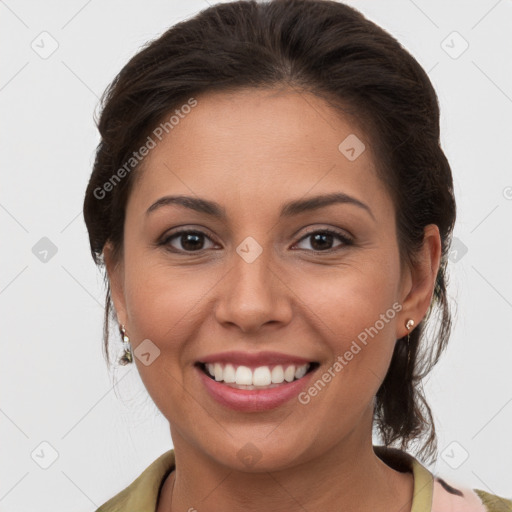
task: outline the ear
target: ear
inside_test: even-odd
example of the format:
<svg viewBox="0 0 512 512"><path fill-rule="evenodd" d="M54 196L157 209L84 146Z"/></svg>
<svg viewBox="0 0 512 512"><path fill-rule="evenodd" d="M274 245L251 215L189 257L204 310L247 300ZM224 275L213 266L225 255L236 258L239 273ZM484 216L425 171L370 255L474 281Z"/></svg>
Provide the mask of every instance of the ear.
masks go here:
<svg viewBox="0 0 512 512"><path fill-rule="evenodd" d="M398 325L397 339L405 336L408 332L405 326L405 322L409 319L413 319L415 324L418 325L427 313L431 303L433 295L441 258L441 240L438 225L431 224L425 227L422 248L416 256L403 276L401 290L402 306L401 317L403 321Z"/></svg>
<svg viewBox="0 0 512 512"><path fill-rule="evenodd" d="M122 261L117 261L114 255L114 251L112 243L109 241L104 245L103 256L111 291L111 296L117 318L119 324L126 324L127 319L125 298L124 293L124 267Z"/></svg>

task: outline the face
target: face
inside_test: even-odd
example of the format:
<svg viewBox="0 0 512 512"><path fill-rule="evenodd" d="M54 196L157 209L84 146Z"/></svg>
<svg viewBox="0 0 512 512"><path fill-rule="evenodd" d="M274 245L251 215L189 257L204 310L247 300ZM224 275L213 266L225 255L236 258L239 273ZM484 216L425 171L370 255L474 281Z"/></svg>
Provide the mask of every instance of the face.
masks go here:
<svg viewBox="0 0 512 512"><path fill-rule="evenodd" d="M197 105L151 150L127 204L124 237L124 255L116 266L105 251L118 322L125 324L140 375L153 400L170 423L175 446L180 443L228 467L247 470L249 461L258 458L258 471L285 468L329 452L344 441L371 440L373 399L388 369L396 339L406 334L405 319L422 315L419 299L412 299L413 274L400 266L393 200L376 173L370 142L358 127L315 96L287 90L246 90L235 93L197 96ZM189 206L199 198L217 205L193 209L170 199L160 200L168 196L189 196ZM253 389L208 377L208 362L217 379L253 382ZM318 205L311 199L338 194L338 201Z"/></svg>

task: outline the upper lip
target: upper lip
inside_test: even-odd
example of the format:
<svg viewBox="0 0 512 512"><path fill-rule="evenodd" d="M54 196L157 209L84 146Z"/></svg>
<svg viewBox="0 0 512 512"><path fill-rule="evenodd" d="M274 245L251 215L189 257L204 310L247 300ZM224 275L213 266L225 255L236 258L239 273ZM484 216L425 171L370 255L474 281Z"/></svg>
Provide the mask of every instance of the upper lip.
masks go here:
<svg viewBox="0 0 512 512"><path fill-rule="evenodd" d="M209 355L199 359L197 363L230 363L235 365L256 366L264 366L284 364L289 364L302 365L315 361L292 355L269 351L255 352L229 351Z"/></svg>

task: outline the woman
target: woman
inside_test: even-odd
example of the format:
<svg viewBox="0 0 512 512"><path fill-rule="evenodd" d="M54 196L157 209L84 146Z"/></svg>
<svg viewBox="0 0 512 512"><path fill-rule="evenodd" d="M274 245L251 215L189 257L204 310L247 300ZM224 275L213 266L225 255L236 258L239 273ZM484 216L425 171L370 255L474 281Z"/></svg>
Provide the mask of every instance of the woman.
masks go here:
<svg viewBox="0 0 512 512"><path fill-rule="evenodd" d="M364 511L512 510L512 501L477 490L456 488L430 472L406 450L411 441L423 440L418 456L432 459L436 452L434 421L421 391L421 380L436 363L449 338L450 318L446 292L446 266L455 215L451 170L439 143L439 111L435 92L424 70L391 36L348 6L323 0L278 0L267 3L236 2L214 6L172 28L129 61L108 90L99 124L101 139L85 199L84 211L94 262L105 266L108 284L104 350L108 359L109 316L113 313L126 348L122 363L135 362L147 390L169 423L174 449L163 454L138 479L98 510L103 511L359 510ZM373 428L385 445L372 446Z"/></svg>

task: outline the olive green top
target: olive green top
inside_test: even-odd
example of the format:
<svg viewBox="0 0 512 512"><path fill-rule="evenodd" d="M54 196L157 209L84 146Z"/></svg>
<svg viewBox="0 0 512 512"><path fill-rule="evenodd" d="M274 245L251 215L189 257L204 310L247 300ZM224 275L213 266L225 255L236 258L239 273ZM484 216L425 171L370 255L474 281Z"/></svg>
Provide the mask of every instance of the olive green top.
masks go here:
<svg viewBox="0 0 512 512"><path fill-rule="evenodd" d="M414 491L411 512L446 512L453 510L464 512L512 512L512 500L505 499L479 490L466 489L459 486L453 487L444 480L435 476L416 459L408 453L395 449L382 446L374 446L374 450L378 457L395 470L402 472L412 472L414 479ZM101 506L96 512L155 512L159 497L159 492L168 474L175 469L174 449L171 449L160 456L149 466L125 489Z"/></svg>

